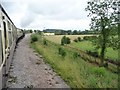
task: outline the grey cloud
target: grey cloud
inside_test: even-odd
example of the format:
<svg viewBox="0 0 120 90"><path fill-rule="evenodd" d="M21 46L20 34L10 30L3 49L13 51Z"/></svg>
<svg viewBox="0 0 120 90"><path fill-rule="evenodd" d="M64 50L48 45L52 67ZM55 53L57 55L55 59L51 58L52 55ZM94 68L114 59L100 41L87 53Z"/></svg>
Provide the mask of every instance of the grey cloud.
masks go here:
<svg viewBox="0 0 120 90"><path fill-rule="evenodd" d="M20 23L21 27L25 28L31 24L33 22L34 22L36 15L34 14L32 14L28 12L28 13L25 14L24 17L23 16Z"/></svg>
<svg viewBox="0 0 120 90"><path fill-rule="evenodd" d="M43 0L41 4L41 2L36 2L32 3L34 2L28 4L28 8L31 13L34 13L38 15L43 15L43 17L45 17L47 19L63 20L72 19L76 19L87 18L84 16L87 16L85 11L83 11L85 7L85 6L84 4L86 3L84 0L82 5L77 1L79 0L63 0L65 1L61 0L62 1L58 0L51 0L51 2L49 1L48 3L47 0L44 1Z"/></svg>
<svg viewBox="0 0 120 90"><path fill-rule="evenodd" d="M8 12L13 14L18 13L16 14L21 13L22 13L22 17L19 22L21 26L22 27L24 28L29 27L36 24L43 23L45 24L40 24L44 26L47 22L43 22L46 20L50 20L51 25L55 19L56 20L57 20L61 22L62 24L62 21L69 20L77 20L84 19L88 18L85 16L87 16L87 12L84 11L84 9L86 6L86 0L29 0L25 1L27 0L22 0L22 2L20 3L21 0L16 0L18 1L4 3L4 5L8 11ZM40 19L38 20L37 21L39 22L36 22L36 19ZM49 23L48 28L50 25Z"/></svg>
<svg viewBox="0 0 120 90"><path fill-rule="evenodd" d="M11 2L1 2L1 3L4 8L5 10L6 8L6 12L10 13L12 11L13 12L14 11L14 7L15 3Z"/></svg>

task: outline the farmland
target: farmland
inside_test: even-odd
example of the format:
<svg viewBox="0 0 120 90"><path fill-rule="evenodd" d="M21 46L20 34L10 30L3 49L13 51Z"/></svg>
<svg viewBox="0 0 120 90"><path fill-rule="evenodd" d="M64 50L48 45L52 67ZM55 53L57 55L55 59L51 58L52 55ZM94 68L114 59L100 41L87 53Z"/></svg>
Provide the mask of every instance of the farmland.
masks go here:
<svg viewBox="0 0 120 90"><path fill-rule="evenodd" d="M55 35L53 36L44 36L46 39L56 43L60 44L61 40L61 38L65 35ZM92 35L66 35L64 36L69 37L71 40L72 42L75 38L76 40L76 37L80 37L83 38L85 36L94 36Z"/></svg>
<svg viewBox="0 0 120 90"><path fill-rule="evenodd" d="M70 46L81 50L84 51L88 50L93 51L95 50L95 46L93 45L91 41L86 41L76 42L78 43L72 41L78 37L84 38L82 37L87 36L94 36L92 35L65 35L70 38L72 43L68 45ZM114 60L118 59L118 50L113 50L113 49L109 47L109 49L108 47L106 53L105 57L107 58L116 59ZM44 36L46 39L50 41L55 43L60 44L61 40L61 38L64 36L62 35L57 35L53 36ZM100 54L100 49L98 51Z"/></svg>
<svg viewBox="0 0 120 90"><path fill-rule="evenodd" d="M69 48L69 49L65 47L50 41L45 40L47 41L44 44L44 39L39 35L35 35L38 39L38 41L33 43L31 43L31 47L35 49L39 54L43 55L45 61L50 64L53 69L54 69L56 73L62 77L71 88L104 88L113 88L117 87L118 83L117 82L117 77L118 75L109 71L105 68L103 67L99 67L90 63L89 63L84 60L79 56L80 57L75 57L76 51L72 49ZM60 47L63 48L66 53L66 55L64 57L59 54L59 49ZM55 41L55 38L52 38L51 40L54 41ZM49 35L49 40L50 40L50 37ZM56 41L58 41L57 39Z"/></svg>

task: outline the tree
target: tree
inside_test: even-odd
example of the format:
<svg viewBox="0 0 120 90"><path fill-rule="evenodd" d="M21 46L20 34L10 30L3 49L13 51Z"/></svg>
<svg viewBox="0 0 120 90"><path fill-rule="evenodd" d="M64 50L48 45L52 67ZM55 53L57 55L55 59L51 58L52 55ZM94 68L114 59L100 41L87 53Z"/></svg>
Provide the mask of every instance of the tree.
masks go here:
<svg viewBox="0 0 120 90"><path fill-rule="evenodd" d="M38 31L34 30L34 34L35 33Z"/></svg>
<svg viewBox="0 0 120 90"><path fill-rule="evenodd" d="M74 30L73 33L73 35L78 35L78 31L76 30Z"/></svg>
<svg viewBox="0 0 120 90"><path fill-rule="evenodd" d="M34 33L32 32L34 31L30 30L29 29L30 33Z"/></svg>
<svg viewBox="0 0 120 90"><path fill-rule="evenodd" d="M72 31L70 30L68 30L66 31L68 35L71 35L72 33Z"/></svg>
<svg viewBox="0 0 120 90"><path fill-rule="evenodd" d="M115 13L116 9L115 5L117 0L92 0L86 4L88 4L88 5L86 9L86 11L89 11L89 15L87 15L91 17L91 29L96 31L100 31L100 34L98 39L97 40L97 47L100 48L101 48L100 56L101 58L101 65L105 64L104 63L105 51L109 40L110 34L110 30L112 30L112 26L114 25L116 20L116 16Z"/></svg>

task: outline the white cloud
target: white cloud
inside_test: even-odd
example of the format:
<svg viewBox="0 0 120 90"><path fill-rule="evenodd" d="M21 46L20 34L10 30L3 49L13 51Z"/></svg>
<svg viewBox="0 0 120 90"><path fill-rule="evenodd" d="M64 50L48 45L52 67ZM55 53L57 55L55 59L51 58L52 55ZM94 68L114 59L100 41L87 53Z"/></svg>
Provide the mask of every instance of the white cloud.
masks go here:
<svg viewBox="0 0 120 90"><path fill-rule="evenodd" d="M4 7L8 13L8 14L17 27L24 28L42 29L43 29L43 27L50 28L54 28L69 29L73 29L71 30L77 29L84 30L89 28L90 19L88 18L87 17L87 12L85 11L86 3L87 0L4 0L4 2L2 2Z"/></svg>

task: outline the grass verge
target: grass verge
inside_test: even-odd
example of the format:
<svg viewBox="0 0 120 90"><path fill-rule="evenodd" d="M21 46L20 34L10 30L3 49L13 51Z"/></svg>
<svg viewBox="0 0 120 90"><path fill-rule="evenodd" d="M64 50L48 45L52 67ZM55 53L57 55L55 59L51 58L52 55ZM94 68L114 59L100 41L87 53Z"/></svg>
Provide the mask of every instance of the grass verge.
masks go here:
<svg viewBox="0 0 120 90"><path fill-rule="evenodd" d="M100 68L96 66L84 61L80 56L75 58L74 56L76 51L62 47L63 48L66 53L66 55L67 56L63 57L60 55L58 50L60 46L61 47L59 44L56 44L49 41L47 41L47 45L44 45L43 40L40 35L35 35L38 37L38 41L34 42L30 44L32 48L36 50L39 54L43 55L45 62L49 63L53 69L54 69L57 74L61 76L66 83L72 88L117 88L118 75L113 73L109 71L104 68Z"/></svg>

